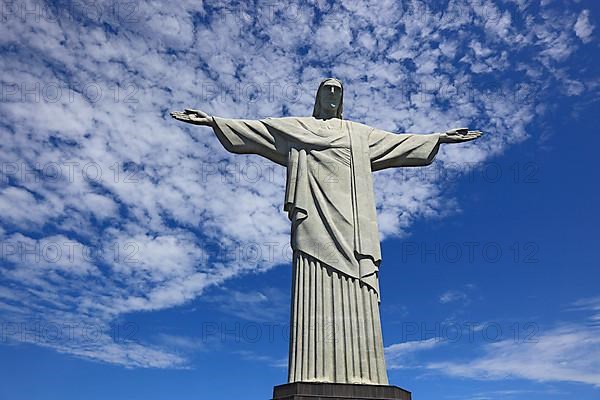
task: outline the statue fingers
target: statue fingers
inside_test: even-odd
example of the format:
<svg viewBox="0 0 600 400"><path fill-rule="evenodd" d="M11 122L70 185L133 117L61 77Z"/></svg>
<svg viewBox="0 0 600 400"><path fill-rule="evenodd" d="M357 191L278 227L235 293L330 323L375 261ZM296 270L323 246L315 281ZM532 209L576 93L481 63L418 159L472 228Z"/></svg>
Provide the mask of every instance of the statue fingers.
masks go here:
<svg viewBox="0 0 600 400"><path fill-rule="evenodd" d="M208 117L208 114L202 111L193 109L186 108L184 111L186 114L193 114L198 116L199 117L204 118Z"/></svg>
<svg viewBox="0 0 600 400"><path fill-rule="evenodd" d="M468 132L468 128L455 128L448 130L446 133L453 136L456 135L463 135L467 133Z"/></svg>
<svg viewBox="0 0 600 400"><path fill-rule="evenodd" d="M175 119L183 121L188 121L190 116L182 112L171 112L170 115Z"/></svg>
<svg viewBox="0 0 600 400"><path fill-rule="evenodd" d="M203 122L206 118L203 117L196 114L188 114L187 116L189 120L196 122Z"/></svg>
<svg viewBox="0 0 600 400"><path fill-rule="evenodd" d="M464 135L460 138L462 142L463 141L469 141L474 140L480 137L482 135L478 134L473 134L469 133L469 134Z"/></svg>

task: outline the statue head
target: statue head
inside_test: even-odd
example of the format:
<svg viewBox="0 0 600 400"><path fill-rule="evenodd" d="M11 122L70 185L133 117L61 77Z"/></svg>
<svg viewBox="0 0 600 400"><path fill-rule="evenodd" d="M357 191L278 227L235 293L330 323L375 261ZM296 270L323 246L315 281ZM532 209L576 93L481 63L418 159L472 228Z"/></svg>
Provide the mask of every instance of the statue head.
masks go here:
<svg viewBox="0 0 600 400"><path fill-rule="evenodd" d="M321 82L317 91L313 113L313 117L322 119L337 118L342 119L343 109L343 86L340 80L333 78L328 78Z"/></svg>

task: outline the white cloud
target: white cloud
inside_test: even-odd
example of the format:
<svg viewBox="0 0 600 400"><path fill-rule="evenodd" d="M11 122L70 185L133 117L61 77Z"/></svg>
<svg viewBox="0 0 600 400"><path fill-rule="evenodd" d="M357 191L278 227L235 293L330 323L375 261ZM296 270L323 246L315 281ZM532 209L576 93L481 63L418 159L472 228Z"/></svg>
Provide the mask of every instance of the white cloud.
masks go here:
<svg viewBox="0 0 600 400"><path fill-rule="evenodd" d="M583 10L579 15L575 24L574 29L577 36L585 43L589 43L591 40L592 33L595 27L589 20L589 14L590 14L589 10Z"/></svg>
<svg viewBox="0 0 600 400"><path fill-rule="evenodd" d="M440 303L444 304L459 301L467 302L468 300L468 296L464 293L460 291L452 290L450 290L445 292L441 295L439 299Z"/></svg>
<svg viewBox="0 0 600 400"><path fill-rule="evenodd" d="M198 337L192 337L175 335L165 334L160 334L157 338L162 344L169 348L191 352L198 351L204 349L205 344L202 338Z"/></svg>
<svg viewBox="0 0 600 400"><path fill-rule="evenodd" d="M600 296L591 297L580 299L572 303L569 310L576 311L581 311L589 313L590 312L592 313L589 319L592 323L600 325Z"/></svg>
<svg viewBox="0 0 600 400"><path fill-rule="evenodd" d="M449 375L478 379L486 379L503 380L511 378L517 378L543 382L553 381L562 382L576 382L600 386L600 331L579 325L572 325L554 329L537 336L530 342L520 342L509 340L488 344L485 349L485 355L470 361L460 362L433 362L428 364L427 368Z"/></svg>
<svg viewBox="0 0 600 400"><path fill-rule="evenodd" d="M254 291L244 292L225 289L205 300L209 302L220 311L227 313L241 319L255 322L280 323L288 324L288 318L287 313L289 310L287 295L277 288L268 288L261 291Z"/></svg>
<svg viewBox="0 0 600 400"><path fill-rule="evenodd" d="M418 341L411 341L389 345L385 349L385 354L387 365L389 369L400 369L409 367L409 363L414 357L415 353L435 348L445 343L444 341L438 338L432 338Z"/></svg>
<svg viewBox="0 0 600 400"><path fill-rule="evenodd" d="M288 368L288 361L287 357L277 358L279 359L266 355L262 355L252 351L244 350L239 351L234 352L245 360L256 362L264 363L271 367L276 368Z"/></svg>
<svg viewBox="0 0 600 400"><path fill-rule="evenodd" d="M45 203L38 200L27 190L15 187L6 187L0 190L0 213L3 217L4 223L11 223L25 229L32 225L41 225L53 216L53 208L51 204Z"/></svg>

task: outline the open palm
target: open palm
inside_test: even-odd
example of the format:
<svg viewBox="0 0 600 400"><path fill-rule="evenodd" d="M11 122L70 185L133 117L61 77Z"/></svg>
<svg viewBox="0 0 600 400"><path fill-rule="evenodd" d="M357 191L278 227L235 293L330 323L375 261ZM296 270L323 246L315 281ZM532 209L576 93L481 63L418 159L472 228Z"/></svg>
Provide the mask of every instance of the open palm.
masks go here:
<svg viewBox="0 0 600 400"><path fill-rule="evenodd" d="M477 129L472 131L467 128L455 128L447 131L441 134L440 139L441 143L460 143L469 141L474 140L480 137L483 133Z"/></svg>
<svg viewBox="0 0 600 400"><path fill-rule="evenodd" d="M182 112L178 111L172 112L170 114L173 118L178 120L184 122L197 125L212 126L213 122L212 117L203 111L191 109L186 109Z"/></svg>

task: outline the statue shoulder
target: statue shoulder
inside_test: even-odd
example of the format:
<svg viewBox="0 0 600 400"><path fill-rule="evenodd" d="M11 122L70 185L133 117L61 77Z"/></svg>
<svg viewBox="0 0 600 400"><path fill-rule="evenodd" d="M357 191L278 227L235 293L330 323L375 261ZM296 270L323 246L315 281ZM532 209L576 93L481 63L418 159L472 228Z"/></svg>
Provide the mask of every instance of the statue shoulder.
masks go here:
<svg viewBox="0 0 600 400"><path fill-rule="evenodd" d="M292 125L310 127L315 127L320 125L317 119L313 117L296 117L290 116L288 117L270 117L262 120L271 125L285 125L289 126Z"/></svg>
<svg viewBox="0 0 600 400"><path fill-rule="evenodd" d="M287 122L295 122L295 121L307 123L314 122L318 121L313 117L303 117L289 116L287 117L270 117L266 119L271 120L277 120Z"/></svg>
<svg viewBox="0 0 600 400"><path fill-rule="evenodd" d="M358 131L362 133L369 134L374 128L368 125L358 122L347 120L344 121L355 131Z"/></svg>

